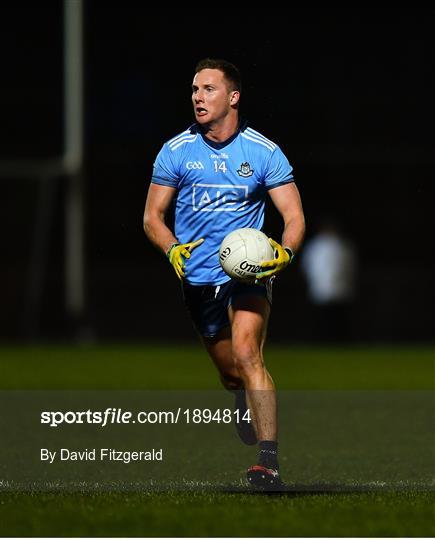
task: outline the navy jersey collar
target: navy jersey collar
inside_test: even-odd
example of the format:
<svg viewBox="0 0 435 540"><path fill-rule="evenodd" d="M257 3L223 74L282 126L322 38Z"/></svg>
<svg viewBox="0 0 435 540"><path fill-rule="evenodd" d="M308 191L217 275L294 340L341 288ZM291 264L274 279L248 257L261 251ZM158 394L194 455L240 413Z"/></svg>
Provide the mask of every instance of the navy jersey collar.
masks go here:
<svg viewBox="0 0 435 540"><path fill-rule="evenodd" d="M192 134L199 133L202 137L205 142L210 146L218 150L223 148L230 144L238 135L239 133L244 131L249 123L245 120L240 120L238 130L230 137L226 140L222 142L216 142L211 140L207 138L203 132L201 127L198 123L194 123L189 129Z"/></svg>

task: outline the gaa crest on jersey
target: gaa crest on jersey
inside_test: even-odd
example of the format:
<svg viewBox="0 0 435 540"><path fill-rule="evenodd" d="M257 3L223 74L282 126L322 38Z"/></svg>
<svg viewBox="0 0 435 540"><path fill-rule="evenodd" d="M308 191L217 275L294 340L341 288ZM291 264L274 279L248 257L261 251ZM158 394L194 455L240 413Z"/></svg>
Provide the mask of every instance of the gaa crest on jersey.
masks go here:
<svg viewBox="0 0 435 540"><path fill-rule="evenodd" d="M238 175L245 178L248 177L252 176L254 170L253 170L248 162L245 162L241 164L240 169L237 170Z"/></svg>
<svg viewBox="0 0 435 540"><path fill-rule="evenodd" d="M195 169L200 170L204 170L204 166L201 161L188 161L186 164L186 168L189 170Z"/></svg>

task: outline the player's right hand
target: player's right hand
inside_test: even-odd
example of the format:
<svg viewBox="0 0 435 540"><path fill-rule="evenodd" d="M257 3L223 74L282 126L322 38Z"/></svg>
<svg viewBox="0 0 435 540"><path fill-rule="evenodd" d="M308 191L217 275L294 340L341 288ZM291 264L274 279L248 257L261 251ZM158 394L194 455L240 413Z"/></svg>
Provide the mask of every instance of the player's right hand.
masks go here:
<svg viewBox="0 0 435 540"><path fill-rule="evenodd" d="M166 254L176 273L179 279L182 280L185 276L185 259L189 259L191 255L191 251L204 242L204 237L196 241L184 244L173 244Z"/></svg>

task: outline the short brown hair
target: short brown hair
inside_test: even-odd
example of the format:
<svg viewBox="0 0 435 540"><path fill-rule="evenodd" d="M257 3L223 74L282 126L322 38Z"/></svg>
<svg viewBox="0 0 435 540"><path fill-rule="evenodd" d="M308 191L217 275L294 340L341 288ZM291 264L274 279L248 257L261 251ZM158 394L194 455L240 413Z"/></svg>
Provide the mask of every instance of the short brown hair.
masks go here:
<svg viewBox="0 0 435 540"><path fill-rule="evenodd" d="M231 90L236 90L241 92L241 76L238 68L233 64L225 60L221 59L216 59L206 58L198 62L195 69L196 73L204 69L216 69L222 71L226 80L231 84Z"/></svg>

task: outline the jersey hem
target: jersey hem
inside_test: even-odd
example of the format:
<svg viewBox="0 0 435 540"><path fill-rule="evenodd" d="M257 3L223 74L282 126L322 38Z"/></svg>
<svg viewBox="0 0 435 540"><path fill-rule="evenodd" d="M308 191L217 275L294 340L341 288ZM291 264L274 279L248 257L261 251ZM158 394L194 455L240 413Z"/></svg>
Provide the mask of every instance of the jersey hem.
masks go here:
<svg viewBox="0 0 435 540"><path fill-rule="evenodd" d="M230 277L226 277L225 279L217 281L209 282L211 281L205 282L194 282L187 279L185 280L189 285L198 286L217 286L226 283L232 279Z"/></svg>

